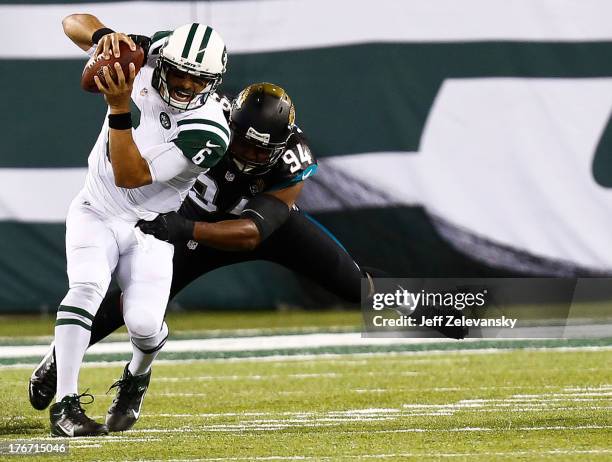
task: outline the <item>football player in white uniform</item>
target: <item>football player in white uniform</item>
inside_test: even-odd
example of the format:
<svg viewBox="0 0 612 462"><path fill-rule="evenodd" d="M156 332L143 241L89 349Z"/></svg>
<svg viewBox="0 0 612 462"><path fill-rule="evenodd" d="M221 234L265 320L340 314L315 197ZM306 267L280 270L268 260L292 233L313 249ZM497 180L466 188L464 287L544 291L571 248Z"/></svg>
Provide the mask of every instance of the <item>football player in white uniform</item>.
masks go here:
<svg viewBox="0 0 612 462"><path fill-rule="evenodd" d="M209 97L220 83L226 67L226 48L220 35L208 26L195 23L182 26L171 32L158 35L153 45L156 49L137 75L131 63L129 75L124 75L119 65L115 65L116 79L111 78L108 67L104 69L104 83L97 76L95 80L108 105L107 116L88 160L89 169L84 187L71 204L67 218L66 247L69 290L58 309L55 331L55 346L57 365L57 402L50 408L51 434L57 436L89 436L107 434L109 430L121 430L125 422L116 422L115 410L125 404L118 398L128 395L126 389L137 389L141 404L149 382L151 364L168 336L164 316L172 278L173 245L143 234L135 225L139 219L154 219L158 214L177 210L199 174L206 171L222 158L229 143L229 129L219 102ZM81 406L78 390L78 374L90 337L91 323L108 288L113 271L123 291L123 314L133 347L133 357L126 367L116 398L103 425L86 416ZM109 30L95 16L79 14L69 16L63 20L64 31L73 42L91 55L118 53L120 41L135 49L134 41L126 35Z"/></svg>

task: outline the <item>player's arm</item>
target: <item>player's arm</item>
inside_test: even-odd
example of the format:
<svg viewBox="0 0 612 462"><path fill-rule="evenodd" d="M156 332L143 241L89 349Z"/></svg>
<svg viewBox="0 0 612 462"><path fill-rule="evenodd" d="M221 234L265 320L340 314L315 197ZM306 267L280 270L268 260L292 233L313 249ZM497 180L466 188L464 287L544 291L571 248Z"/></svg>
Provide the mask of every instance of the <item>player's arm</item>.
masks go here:
<svg viewBox="0 0 612 462"><path fill-rule="evenodd" d="M115 179L115 184L119 187L130 189L152 184L153 180L148 162L143 158L132 136L132 127L130 111L130 103L132 87L135 76L135 68L132 62L129 66L129 76L125 76L119 63L115 63L114 71L117 77L116 81L111 78L108 66L103 68L106 87L96 75L94 80L98 88L104 95L109 108L109 138L108 143L109 155Z"/></svg>
<svg viewBox="0 0 612 462"><path fill-rule="evenodd" d="M301 131L297 128L297 136L293 137L273 177L275 179L273 189L269 189L262 194L257 195L247 203L238 219L215 223L200 222L196 224L194 234L196 239L212 247L228 250L251 250L255 248L281 226L285 223L303 187L303 181L316 171L316 162Z"/></svg>
<svg viewBox="0 0 612 462"><path fill-rule="evenodd" d="M115 57L119 57L119 42L124 42L128 44L132 50L136 49L134 42L130 36L122 33L118 33L107 27L95 16L88 14L72 14L63 19L62 24L65 34L80 48L85 51L90 50L94 45L98 45L95 55L103 53L108 57L114 51Z"/></svg>
<svg viewBox="0 0 612 462"><path fill-rule="evenodd" d="M247 203L240 218L213 223L203 222L195 222L186 219L175 212L161 215L154 220L149 222L140 221L138 226L146 233L151 234L160 239L170 242L178 242L190 240L195 240L213 248L231 251L248 251L254 249L285 222L303 187L303 183L299 183L280 190L260 194Z"/></svg>
<svg viewBox="0 0 612 462"><path fill-rule="evenodd" d="M89 50L93 45L93 35L96 31L106 29L110 31L97 17L89 14L71 14L63 19L62 24L65 34L80 48L85 51Z"/></svg>
<svg viewBox="0 0 612 462"><path fill-rule="evenodd" d="M123 188L130 189L141 187L153 183L153 178L148 163L141 155L139 150L134 141L131 128L127 129L109 128L109 154L114 175L116 186ZM110 110L110 118L115 114L122 116L129 113L129 105L126 111L118 106L109 106Z"/></svg>
<svg viewBox="0 0 612 462"><path fill-rule="evenodd" d="M194 228L193 239L211 247L223 250L245 251L254 249L285 222L303 187L303 183L299 183L290 187L277 191L261 194L247 203L242 213L241 218L213 223L201 222L196 222Z"/></svg>
<svg viewBox="0 0 612 462"><path fill-rule="evenodd" d="M130 64L130 75L126 78L119 64L115 64L115 70L117 77L116 82L110 77L108 68L104 68L105 81L108 86L103 85L97 75L94 79L99 90L104 94L109 107L109 154L117 186L127 188L139 187L151 183L152 179L147 162L142 157L132 137L131 123L129 119L131 90L135 74L134 64ZM99 41L96 54L113 52L118 55L120 41L127 42L134 51L135 45L131 38L124 34L116 33L106 27L95 16L87 14L74 14L64 18L63 25L66 35L78 46L84 50L88 50Z"/></svg>

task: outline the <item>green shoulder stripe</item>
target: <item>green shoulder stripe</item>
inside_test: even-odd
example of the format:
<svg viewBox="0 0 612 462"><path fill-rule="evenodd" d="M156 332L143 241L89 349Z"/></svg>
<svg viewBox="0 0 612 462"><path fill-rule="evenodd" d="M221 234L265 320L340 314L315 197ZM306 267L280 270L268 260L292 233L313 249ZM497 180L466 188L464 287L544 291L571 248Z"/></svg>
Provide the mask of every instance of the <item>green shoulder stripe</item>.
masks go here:
<svg viewBox="0 0 612 462"><path fill-rule="evenodd" d="M186 120L181 120L177 122L178 127L179 126L191 124L198 124L207 125L215 127L219 129L224 133L225 133L228 138L231 136L227 127L219 123L206 119L184 119Z"/></svg>
<svg viewBox="0 0 612 462"><path fill-rule="evenodd" d="M177 138L172 140L185 156L191 160L195 164L204 168L211 168L219 162L227 150L227 144L225 140L215 133L203 130L186 130L179 132Z"/></svg>
<svg viewBox="0 0 612 462"><path fill-rule="evenodd" d="M156 31L151 38L151 43L153 44L157 41L161 39L163 39L169 36L172 32L173 31Z"/></svg>
<svg viewBox="0 0 612 462"><path fill-rule="evenodd" d="M160 49L164 42L163 40L170 35L173 31L159 31L155 32L151 38L151 47L149 51L149 55L151 56L159 54Z"/></svg>

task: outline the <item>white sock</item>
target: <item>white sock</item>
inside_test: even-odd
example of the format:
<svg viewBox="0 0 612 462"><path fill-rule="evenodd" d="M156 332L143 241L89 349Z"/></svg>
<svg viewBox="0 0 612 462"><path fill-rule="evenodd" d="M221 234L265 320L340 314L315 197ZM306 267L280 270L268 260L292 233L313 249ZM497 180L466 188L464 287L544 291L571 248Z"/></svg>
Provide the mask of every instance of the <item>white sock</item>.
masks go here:
<svg viewBox="0 0 612 462"><path fill-rule="evenodd" d="M90 340L90 331L79 325L73 324L55 325L55 346L57 373L57 385L56 402L60 402L62 398L70 394L78 394L78 379L80 367L86 350Z"/></svg>
<svg viewBox="0 0 612 462"><path fill-rule="evenodd" d="M167 339L168 335L168 328L165 322L164 322L159 333L153 337L147 338L138 338L132 337L131 340L133 348L133 355L128 367L128 369L132 375L141 375L146 373L149 371L154 360L161 350Z"/></svg>

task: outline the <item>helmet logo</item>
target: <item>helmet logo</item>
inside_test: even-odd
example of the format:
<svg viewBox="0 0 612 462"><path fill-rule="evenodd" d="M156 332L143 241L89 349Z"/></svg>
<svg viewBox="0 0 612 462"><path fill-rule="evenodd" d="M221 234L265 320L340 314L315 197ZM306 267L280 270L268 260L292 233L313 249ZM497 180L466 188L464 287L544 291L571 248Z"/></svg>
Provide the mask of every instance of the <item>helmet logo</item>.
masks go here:
<svg viewBox="0 0 612 462"><path fill-rule="evenodd" d="M160 122L163 128L168 129L170 129L171 125L171 123L170 118L168 114L164 112L161 112L160 115Z"/></svg>
<svg viewBox="0 0 612 462"><path fill-rule="evenodd" d="M288 121L290 126L293 126L295 122L295 108L293 104L291 104L289 112L289 119Z"/></svg>
<svg viewBox="0 0 612 462"><path fill-rule="evenodd" d="M252 86L248 87L240 93L236 99L235 104L236 108L239 109L243 106L242 105L251 91L251 87Z"/></svg>
<svg viewBox="0 0 612 462"><path fill-rule="evenodd" d="M225 70L227 65L227 53L225 48L224 48L222 56L222 62L224 71Z"/></svg>
<svg viewBox="0 0 612 462"><path fill-rule="evenodd" d="M261 142L265 144L268 144L270 140L270 134L265 133L261 133L256 130L252 127L249 127L248 131L246 133L245 137L248 139L253 139L257 141Z"/></svg>

